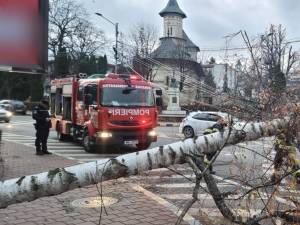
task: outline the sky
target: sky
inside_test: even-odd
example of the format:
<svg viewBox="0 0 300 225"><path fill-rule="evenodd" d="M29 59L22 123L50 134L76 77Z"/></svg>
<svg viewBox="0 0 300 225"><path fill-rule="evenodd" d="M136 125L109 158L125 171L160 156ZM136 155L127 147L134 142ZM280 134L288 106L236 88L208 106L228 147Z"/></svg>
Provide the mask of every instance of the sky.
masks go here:
<svg viewBox="0 0 300 225"><path fill-rule="evenodd" d="M299 27L300 15L300 0L177 0L180 7L188 17L184 19L184 29L192 41L202 49L212 48L216 49L225 47L225 40L224 36L235 33L241 30L247 31L250 37L263 34L269 24L281 24L286 28L288 39L300 39L300 31ZM101 28L109 37L113 37L114 33L114 27L103 19L92 14L95 12L99 12L114 22L118 22L121 31L127 33L136 24L140 22L154 25L159 30L159 36L162 36L163 30L163 19L158 14L167 4L169 0L76 0L84 5L91 14L91 18L99 28ZM239 46L243 45L241 37L237 36L229 43L229 47ZM202 57L209 57L209 55L219 54L220 58L225 52L208 52L202 51ZM296 48L300 49L300 44L296 44Z"/></svg>

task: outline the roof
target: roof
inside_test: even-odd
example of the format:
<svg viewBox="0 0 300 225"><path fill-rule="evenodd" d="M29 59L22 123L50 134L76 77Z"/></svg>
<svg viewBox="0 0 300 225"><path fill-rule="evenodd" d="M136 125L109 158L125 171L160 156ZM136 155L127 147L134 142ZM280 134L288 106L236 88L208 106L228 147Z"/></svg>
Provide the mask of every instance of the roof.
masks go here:
<svg viewBox="0 0 300 225"><path fill-rule="evenodd" d="M153 52L152 53L150 57L153 58L162 62L171 60L171 61L180 59L181 56L182 58L182 52L178 52L181 50L176 46L175 39L176 38L162 38L161 41L161 45ZM204 72L202 66L193 59L192 59L190 55L186 50L186 57L184 60L188 62L191 69L193 71L200 77L205 77ZM178 56L180 57L175 57Z"/></svg>
<svg viewBox="0 0 300 225"><path fill-rule="evenodd" d="M177 45L178 38L167 37L159 39L161 40L160 46L151 54L152 59L153 58L168 59L174 59L179 57L177 56L183 57L181 52ZM199 47L194 44L189 38L183 30L183 41L185 41L184 45L185 47L186 57L184 57L188 60L192 60L188 49L193 48L198 51L200 50Z"/></svg>
<svg viewBox="0 0 300 225"><path fill-rule="evenodd" d="M186 41L186 48L196 48L198 52L199 51L200 51L199 47L193 43L187 35L183 29L183 39L187 40Z"/></svg>
<svg viewBox="0 0 300 225"><path fill-rule="evenodd" d="M178 0L169 0L168 4L167 5L159 14L159 15L163 17L166 14L172 13L179 14L182 18L186 18L186 14L180 9L178 4L177 1Z"/></svg>
<svg viewBox="0 0 300 225"><path fill-rule="evenodd" d="M182 51L181 53L180 50L177 46L174 38L161 38L161 42L160 45L151 55L152 58L167 59L176 59L176 56L180 56L182 55ZM187 59L190 59L190 56L187 52Z"/></svg>

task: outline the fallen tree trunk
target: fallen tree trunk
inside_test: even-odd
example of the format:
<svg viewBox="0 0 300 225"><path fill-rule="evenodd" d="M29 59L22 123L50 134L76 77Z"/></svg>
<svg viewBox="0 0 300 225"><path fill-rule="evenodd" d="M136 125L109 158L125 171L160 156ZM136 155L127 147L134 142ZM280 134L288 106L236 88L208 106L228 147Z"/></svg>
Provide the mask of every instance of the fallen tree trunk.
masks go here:
<svg viewBox="0 0 300 225"><path fill-rule="evenodd" d="M141 172L157 168L167 167L174 164L180 164L184 163L184 153L190 153L199 154L217 151L226 141L228 135L228 131L221 133L216 133L182 141L159 147L147 150L124 155L108 160L104 160L82 164L65 168L59 168L46 172L30 176L22 177L5 181L0 183L0 208L4 208L11 204L27 201L31 201L40 197L55 195L65 192L72 189L89 185L104 181L137 174ZM274 135L277 129L284 127L288 124L287 118L280 120L274 120L270 122L248 124L244 127L237 127L231 133L226 144L235 144L244 141L255 140L263 136L269 136ZM243 131L237 130L243 128Z"/></svg>

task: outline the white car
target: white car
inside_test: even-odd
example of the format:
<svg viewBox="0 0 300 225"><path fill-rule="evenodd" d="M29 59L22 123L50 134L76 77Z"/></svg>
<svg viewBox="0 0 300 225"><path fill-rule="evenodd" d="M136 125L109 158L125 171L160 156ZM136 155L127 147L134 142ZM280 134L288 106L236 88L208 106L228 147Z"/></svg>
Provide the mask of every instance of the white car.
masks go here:
<svg viewBox="0 0 300 225"><path fill-rule="evenodd" d="M185 138L191 138L195 136L202 135L205 129L213 125L217 122L219 118L223 118L225 121L229 121L229 114L222 112L202 111L198 111L196 112L191 112L187 117L183 119L179 127L179 132L184 134Z"/></svg>
<svg viewBox="0 0 300 225"><path fill-rule="evenodd" d="M1 106L0 107L0 121L6 121L4 122L9 123L12 116L12 113L6 110Z"/></svg>

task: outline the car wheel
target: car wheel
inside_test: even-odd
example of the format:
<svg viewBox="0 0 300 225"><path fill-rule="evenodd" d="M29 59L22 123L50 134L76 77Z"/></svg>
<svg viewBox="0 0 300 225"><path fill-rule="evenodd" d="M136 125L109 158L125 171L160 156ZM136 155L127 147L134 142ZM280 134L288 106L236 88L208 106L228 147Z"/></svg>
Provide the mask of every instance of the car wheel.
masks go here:
<svg viewBox="0 0 300 225"><path fill-rule="evenodd" d="M10 121L11 120L7 119L6 118L5 123L9 123Z"/></svg>
<svg viewBox="0 0 300 225"><path fill-rule="evenodd" d="M191 126L187 126L183 128L183 133L186 139L187 138L192 138L194 135L194 131L192 127Z"/></svg>
<svg viewBox="0 0 300 225"><path fill-rule="evenodd" d="M88 133L86 130L83 135L82 143L85 151L89 153L94 153L96 150L96 146L91 144L91 138L90 138Z"/></svg>

